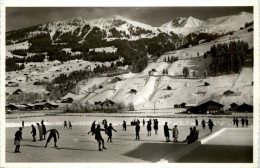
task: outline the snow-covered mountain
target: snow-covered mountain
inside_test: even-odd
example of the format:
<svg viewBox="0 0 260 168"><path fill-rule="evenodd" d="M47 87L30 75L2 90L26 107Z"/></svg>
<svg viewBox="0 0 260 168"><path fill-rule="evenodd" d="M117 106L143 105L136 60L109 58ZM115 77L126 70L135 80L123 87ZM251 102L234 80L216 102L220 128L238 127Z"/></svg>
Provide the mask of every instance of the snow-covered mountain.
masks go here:
<svg viewBox="0 0 260 168"><path fill-rule="evenodd" d="M191 16L187 18L183 17L180 17L174 20L168 22L159 27L155 27L120 16L116 15L111 17L94 19L95 20L86 20L81 17L79 17L62 21L53 22L35 26L28 28L7 32L7 42L12 43L16 41L23 41L43 33L50 34L51 39L55 42L64 42L64 40L69 38L74 39L79 42L84 42L87 36L97 35L103 40L111 41L112 40L118 39L137 40L141 38L151 38L156 36L160 33L165 33L169 35L173 33L177 34L186 35L191 32L220 33L225 33L230 31L234 31L238 30L242 27L244 27L245 23L252 22L253 20L253 14L245 12L238 13L240 14L207 19L209 20L204 21L197 19Z"/></svg>
<svg viewBox="0 0 260 168"><path fill-rule="evenodd" d="M161 27L164 28L172 29L173 28L193 28L201 26L201 25L205 22L198 19L194 18L191 16L187 18L183 17L180 17L175 20L169 22L162 25Z"/></svg>
<svg viewBox="0 0 260 168"><path fill-rule="evenodd" d="M253 20L253 14L245 12L242 12L235 15L226 16L207 19L208 20L204 21L194 18L190 16L189 18L180 17L176 19L166 23L159 27L163 30L173 31L174 33L181 34L187 34L193 32L215 33L226 33L230 31L236 31L240 29L242 27L244 27L245 23L252 22Z"/></svg>

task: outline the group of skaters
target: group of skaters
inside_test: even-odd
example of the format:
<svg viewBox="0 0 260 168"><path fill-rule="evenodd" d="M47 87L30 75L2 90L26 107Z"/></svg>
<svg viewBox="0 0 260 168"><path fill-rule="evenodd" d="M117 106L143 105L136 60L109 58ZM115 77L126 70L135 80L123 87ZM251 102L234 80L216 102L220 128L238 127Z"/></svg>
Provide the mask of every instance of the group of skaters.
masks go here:
<svg viewBox="0 0 260 168"><path fill-rule="evenodd" d="M249 122L247 118L243 118L242 116L241 120L239 120L239 119L234 117L233 120L233 125L236 125L237 128L239 126L239 122L241 122L242 127L246 126L247 128L249 123Z"/></svg>
<svg viewBox="0 0 260 168"><path fill-rule="evenodd" d="M114 129L111 122L108 126L108 124L106 119L102 120L102 124L105 128L101 128L100 124L96 124L96 120L92 123L90 131L87 133L90 134L95 135L95 139L98 143L98 147L99 151L103 151L101 150L106 148L104 144L104 140L101 134L101 130L102 132L103 130L108 137L106 141L112 143L112 133L113 131L117 132L118 131ZM56 133L58 136L58 140L59 138L59 132L55 129L51 129L47 131L46 132L46 127L44 124L44 119L43 121L42 119L41 124L37 123L36 124L38 128L39 137L39 141L45 140L45 137L48 132L50 132L48 139L47 139L45 147L47 147L48 144L53 137L54 140L54 147L57 147L56 142L57 142L57 138ZM164 128L164 135L166 139L166 142L170 142L170 131L172 131L173 142L178 142L178 138L179 132L177 125L175 125L172 129L168 127L168 123L166 122L165 121ZM22 139L22 127L24 127L24 121L22 121L22 125L19 129L15 134L15 140L14 144L16 145L15 149L15 153L20 153L20 142ZM189 138L193 137L194 135L198 134L198 132L195 128L199 126L199 122L196 118L195 120L195 127L190 127L190 133L183 142L187 142ZM144 118L142 122L144 128L146 124L147 134L147 136L151 136L152 126L152 121L151 119L146 122ZM141 130L140 123L142 123L138 120L134 120L135 126L135 130L136 136L135 140L140 140L140 128ZM204 130L206 126L207 123L209 127L210 132L212 132L214 124L212 120L210 118L207 122L203 119L202 118L201 125ZM238 127L238 123L240 122L242 123L242 127L244 127L244 125L248 126L248 120L247 118L243 118L239 121L238 118L234 118L232 123ZM31 125L32 129L31 133L33 138L32 142L36 142L36 138L37 133L36 129L33 124ZM158 135L158 121L157 119L153 119L153 127L155 131L155 135ZM70 121L67 123L66 119L63 124L64 128L72 129L72 125ZM123 121L123 131L127 131L127 125L125 121ZM102 144L102 149L101 147Z"/></svg>
<svg viewBox="0 0 260 168"><path fill-rule="evenodd" d="M42 119L41 124L37 123L36 124L38 128L39 140L40 141L46 140L45 139L45 135L46 137L47 133L50 133L48 137L46 142L45 147L45 149L52 138L54 139L54 147L57 147L56 142L57 142L57 138L56 133L58 136L58 140L59 138L59 132L55 129L51 129L47 131L46 128L45 124L44 123L44 119L43 121ZM20 148L22 137L22 130L24 127L24 121L22 121L22 127L19 127L19 129L15 134L14 142L15 148L15 153L22 153L20 152ZM31 132L33 138L32 142L36 142L36 138L37 132L35 127L32 123L31 126L32 129Z"/></svg>
<svg viewBox="0 0 260 168"><path fill-rule="evenodd" d="M72 125L70 121L68 121L68 124L66 120L65 120L63 124L64 128L72 129Z"/></svg>
<svg viewBox="0 0 260 168"><path fill-rule="evenodd" d="M101 128L100 124L97 124L96 126L96 121L95 121L92 123L90 131L89 130L88 134L92 133L92 135L95 135L95 139L98 143L98 145L99 151L103 151L101 150L103 149L107 149L104 144L104 140L101 134L101 130L102 132L103 130L108 137L107 142L113 143L112 138L112 133L113 131L117 132L118 131L114 129L111 122L109 125L109 127L106 120L103 120L102 123L104 125L104 129ZM102 144L102 148L101 147Z"/></svg>

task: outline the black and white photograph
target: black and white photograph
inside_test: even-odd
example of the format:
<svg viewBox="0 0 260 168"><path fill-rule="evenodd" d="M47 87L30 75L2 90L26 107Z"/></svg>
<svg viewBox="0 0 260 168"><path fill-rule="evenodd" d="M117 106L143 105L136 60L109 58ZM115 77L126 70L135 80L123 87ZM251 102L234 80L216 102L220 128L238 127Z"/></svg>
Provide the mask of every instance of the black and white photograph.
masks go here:
<svg viewBox="0 0 260 168"><path fill-rule="evenodd" d="M259 55L255 55L259 41L257 36L259 24L254 18L260 13L253 3L245 6L188 6L104 6L30 6L5 6L4 35L4 42L1 57L4 63L1 85L5 93L2 103L1 119L2 123L1 148L2 155L1 164L9 164L38 163L158 163L201 163L216 164L220 163L245 164L256 166L258 150L255 145L258 141L256 113L255 106L259 106L259 89L255 90L259 82L259 69L255 69Z"/></svg>

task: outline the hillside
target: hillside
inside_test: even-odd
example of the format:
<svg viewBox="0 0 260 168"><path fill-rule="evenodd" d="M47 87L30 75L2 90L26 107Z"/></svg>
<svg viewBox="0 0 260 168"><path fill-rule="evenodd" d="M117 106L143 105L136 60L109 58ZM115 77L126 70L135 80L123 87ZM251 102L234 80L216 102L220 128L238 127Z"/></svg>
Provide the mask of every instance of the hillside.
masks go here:
<svg viewBox="0 0 260 168"><path fill-rule="evenodd" d="M213 45L234 43L241 46L240 41L244 41L248 47L243 57L247 61L252 61L253 36L253 25L240 29L247 23L252 21L252 14L244 13L240 14L201 21L192 17L186 18L180 18L173 22L171 21L158 29L154 27L118 16L107 18L101 18L89 21L80 18L70 19L58 22L44 24L29 28L7 33L7 43L6 50L7 64L12 65L6 73L6 92L8 101L21 100L23 95L18 96L14 99L12 94L16 89L21 89L23 93L37 93L60 103L58 99L71 97L78 103L83 105L87 103L91 104L108 99L118 103L133 104L136 110L159 108L172 108L176 104L184 103L191 104L198 104L210 99L224 104L226 110L233 101L238 104L245 103L253 105L253 69L252 65L239 67L239 74L232 71L225 73L212 73L212 63L217 58L211 55L214 53L204 54L211 51ZM196 37L199 44L183 46L186 37ZM177 29L196 31L197 33L185 36L175 34ZM222 32L223 28L227 31L236 31L231 34L226 34L214 36L215 32ZM183 67L190 69L187 79L183 75ZM224 96L223 92L231 90L236 93L231 96ZM208 41L200 38L209 37ZM207 32L208 34L202 34L198 32ZM233 27L229 27L232 20ZM117 76L121 80L114 80ZM209 83L209 86L205 86L205 82ZM11 86L13 82L18 85ZM54 92L49 94L50 90Z"/></svg>

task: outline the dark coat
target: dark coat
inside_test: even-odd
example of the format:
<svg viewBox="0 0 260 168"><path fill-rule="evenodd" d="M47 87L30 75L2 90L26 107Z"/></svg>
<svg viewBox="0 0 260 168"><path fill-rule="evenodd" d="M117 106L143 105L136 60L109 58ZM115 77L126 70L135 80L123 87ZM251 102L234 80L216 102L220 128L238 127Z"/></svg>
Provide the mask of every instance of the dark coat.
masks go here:
<svg viewBox="0 0 260 168"><path fill-rule="evenodd" d="M37 136L36 131L35 127L32 127L32 129L31 133L34 137L36 134ZM46 130L45 129L45 131L46 131Z"/></svg>
<svg viewBox="0 0 260 168"><path fill-rule="evenodd" d="M15 134L15 140L19 140L18 141L22 140L22 132L21 131L17 131Z"/></svg>
<svg viewBox="0 0 260 168"><path fill-rule="evenodd" d="M164 125L164 133L167 138L169 135L169 130L168 125Z"/></svg>

